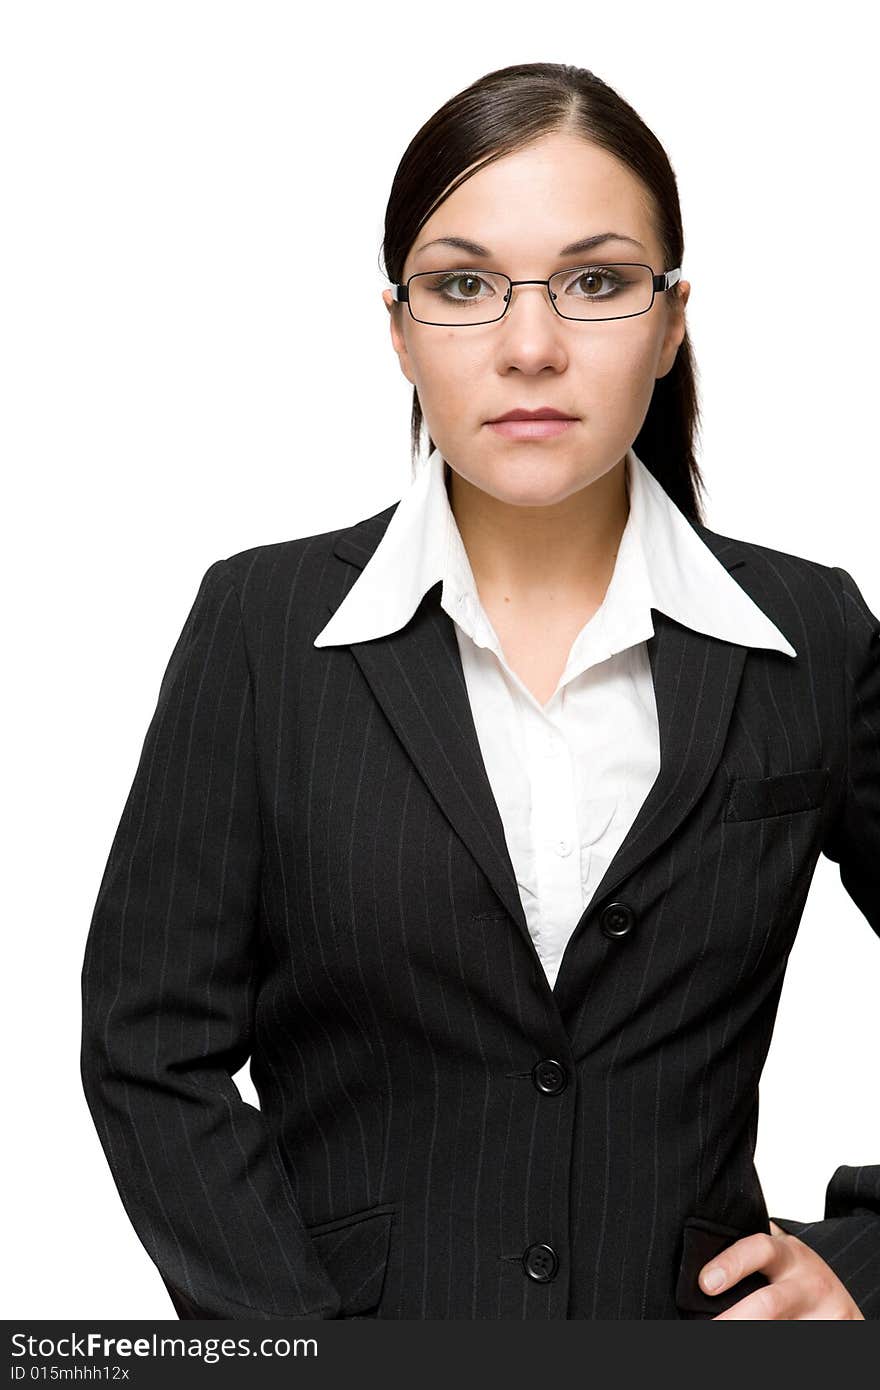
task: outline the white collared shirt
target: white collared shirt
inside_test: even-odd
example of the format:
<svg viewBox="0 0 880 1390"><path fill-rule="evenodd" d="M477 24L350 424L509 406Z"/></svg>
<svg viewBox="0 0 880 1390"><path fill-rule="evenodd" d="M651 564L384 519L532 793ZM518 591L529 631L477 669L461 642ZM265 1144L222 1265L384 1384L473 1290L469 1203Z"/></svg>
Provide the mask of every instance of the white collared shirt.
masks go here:
<svg viewBox="0 0 880 1390"><path fill-rule="evenodd" d="M552 989L567 942L654 782L660 767L659 724L646 642L654 633L652 606L692 629L743 645L798 654L778 628L735 581L631 448L625 457L629 512L609 585L600 606L576 636L553 695L543 707L506 662L499 639L483 607L445 485L444 458L435 447L399 503L375 552L314 643L316 647L367 640L392 633L408 623L429 587L442 579L441 606L453 621L473 717L489 781L497 803L528 927Z"/></svg>

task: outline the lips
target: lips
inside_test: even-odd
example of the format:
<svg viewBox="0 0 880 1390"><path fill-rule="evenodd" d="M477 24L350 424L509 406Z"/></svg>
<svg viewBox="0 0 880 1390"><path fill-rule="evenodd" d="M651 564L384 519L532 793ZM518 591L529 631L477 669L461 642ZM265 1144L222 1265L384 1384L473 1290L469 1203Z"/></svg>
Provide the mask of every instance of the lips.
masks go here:
<svg viewBox="0 0 880 1390"><path fill-rule="evenodd" d="M499 423L507 421L563 420L571 420L575 418L553 407L542 407L535 410L530 410L523 408L515 408L487 422L488 423Z"/></svg>
<svg viewBox="0 0 880 1390"><path fill-rule="evenodd" d="M569 430L578 421L574 418L555 415L547 418L505 419L487 422L486 427L506 439L516 441L530 441L547 440L560 436Z"/></svg>

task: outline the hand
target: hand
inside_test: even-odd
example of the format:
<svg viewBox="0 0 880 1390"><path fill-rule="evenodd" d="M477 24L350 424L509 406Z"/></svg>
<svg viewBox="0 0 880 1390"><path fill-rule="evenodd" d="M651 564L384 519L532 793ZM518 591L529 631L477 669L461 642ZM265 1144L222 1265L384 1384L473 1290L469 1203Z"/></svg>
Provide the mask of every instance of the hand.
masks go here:
<svg viewBox="0 0 880 1390"><path fill-rule="evenodd" d="M781 1320L814 1319L864 1319L864 1315L846 1288L828 1264L814 1251L797 1237L784 1231L770 1220L771 1234L760 1232L739 1239L706 1264L700 1271L700 1286L709 1294L717 1293L750 1273L761 1270L771 1282L758 1288L712 1319L758 1319ZM718 1269L724 1271L724 1282L717 1288L710 1287L706 1281L707 1272Z"/></svg>

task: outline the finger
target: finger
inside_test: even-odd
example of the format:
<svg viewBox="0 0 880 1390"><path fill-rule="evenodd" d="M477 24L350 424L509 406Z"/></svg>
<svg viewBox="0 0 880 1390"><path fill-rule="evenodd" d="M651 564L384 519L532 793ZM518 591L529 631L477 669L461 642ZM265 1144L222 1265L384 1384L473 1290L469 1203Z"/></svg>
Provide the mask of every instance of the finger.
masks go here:
<svg viewBox="0 0 880 1390"><path fill-rule="evenodd" d="M736 1241L724 1249L701 1269L699 1279L700 1286L709 1294L715 1294L737 1282L746 1275L761 1270L770 1277L780 1268L779 1262L780 1254L779 1247L768 1233L758 1232Z"/></svg>
<svg viewBox="0 0 880 1390"><path fill-rule="evenodd" d="M795 1282L791 1280L781 1280L761 1287L717 1315L712 1320L728 1319L733 1320L793 1320L797 1318Z"/></svg>

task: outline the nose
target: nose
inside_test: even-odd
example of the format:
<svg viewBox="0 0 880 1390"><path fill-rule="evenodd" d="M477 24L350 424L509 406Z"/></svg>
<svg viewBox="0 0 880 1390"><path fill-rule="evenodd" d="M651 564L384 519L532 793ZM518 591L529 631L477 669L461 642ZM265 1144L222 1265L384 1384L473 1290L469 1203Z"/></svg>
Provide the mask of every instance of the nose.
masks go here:
<svg viewBox="0 0 880 1390"><path fill-rule="evenodd" d="M500 334L497 345L501 357L508 368L513 366L529 374L536 373L551 365L556 371L563 370L567 357L567 338L564 321L548 300L549 287L545 281L513 282L508 292L507 306L499 324ZM513 295L524 290L532 292L532 302L514 303Z"/></svg>
<svg viewBox="0 0 880 1390"><path fill-rule="evenodd" d="M554 319L560 318L552 304L552 292L548 283L541 281L518 281L512 283L506 295L506 306L504 318L509 318L513 311L516 297L524 289L530 289L540 295L545 302L545 308L552 314Z"/></svg>

